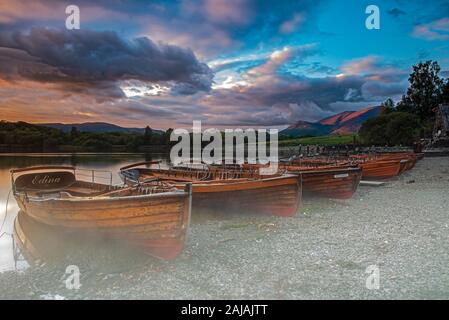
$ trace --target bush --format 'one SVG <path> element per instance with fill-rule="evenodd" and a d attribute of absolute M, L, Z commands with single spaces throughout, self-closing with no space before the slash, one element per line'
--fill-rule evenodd
<path fill-rule="evenodd" d="M 363 123 L 359 133 L 360 138 L 364 144 L 375 145 L 387 145 L 391 146 L 396 145 L 412 145 L 414 141 L 418 138 L 421 130 L 421 125 L 418 117 L 412 114 L 401 112 L 392 112 L 394 113 L 385 114 L 375 118 L 370 119 Z"/>
<path fill-rule="evenodd" d="M 94 138 L 90 138 L 84 142 L 83 145 L 85 147 L 95 148 L 97 152 L 98 151 L 105 151 L 110 149 L 111 148 L 111 144 L 103 140 L 101 140 Z"/>

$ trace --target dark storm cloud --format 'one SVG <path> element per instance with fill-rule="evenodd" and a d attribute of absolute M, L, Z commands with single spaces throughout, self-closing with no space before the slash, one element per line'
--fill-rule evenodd
<path fill-rule="evenodd" d="M 301 120 L 314 121 L 342 110 L 333 110 L 332 102 L 343 101 L 349 90 L 361 91 L 365 79 L 361 77 L 347 77 L 340 79 L 333 77 L 320 78 L 294 77 L 286 78 L 282 75 L 274 79 L 275 85 L 270 81 L 238 90 L 227 89 L 215 90 L 206 107 L 211 112 L 205 112 L 211 114 L 212 110 L 223 110 L 219 117 L 207 119 L 207 124 L 225 125 L 254 125 L 258 126 L 273 125 L 286 125 Z M 363 97 L 358 97 L 357 101 L 363 101 Z M 232 114 L 232 110 L 237 111 Z"/>
<path fill-rule="evenodd" d="M 113 108 L 109 108 L 108 112 L 112 115 L 119 116 L 123 116 L 129 119 L 133 119 L 137 120 L 143 117 L 160 118 L 171 119 L 175 119 L 179 114 L 168 109 L 161 108 L 157 106 L 153 106 L 145 104 L 138 100 L 129 100 L 120 102 L 119 107 Z"/>
<path fill-rule="evenodd" d="M 12 80 L 21 79 L 46 82 L 54 82 L 73 83 L 75 88 L 94 86 L 105 87 L 116 85 L 118 81 L 132 79 L 153 83 L 164 83 L 187 88 L 189 90 L 178 90 L 179 93 L 193 93 L 197 91 L 209 91 L 213 76 L 212 72 L 206 64 L 199 62 L 191 50 L 168 44 L 156 44 L 148 38 L 138 38 L 128 41 L 121 38 L 114 32 L 103 32 L 84 30 L 67 30 L 36 28 L 27 33 L 21 32 L 0 32 L 0 74 L 3 78 Z"/>
<path fill-rule="evenodd" d="M 356 76 L 339 79 L 334 77 L 318 78 L 312 78 L 292 79 L 288 79 L 288 83 L 270 92 L 268 90 L 266 95 L 261 92 L 257 93 L 260 99 L 264 99 L 265 103 L 273 105 L 280 102 L 289 103 L 301 103 L 307 101 L 312 101 L 323 108 L 328 109 L 331 102 L 337 101 L 345 97 L 349 89 L 361 90 L 360 89 L 366 79 Z"/>
<path fill-rule="evenodd" d="M 349 73 L 346 75 L 321 77 L 317 78 L 309 77 L 303 74 L 282 73 L 276 72 L 288 63 L 289 52 L 284 52 L 272 56 L 271 60 L 247 73 L 246 79 L 250 85 L 239 86 L 235 88 L 215 90 L 212 97 L 207 101 L 209 110 L 227 110 L 221 116 L 208 120 L 208 124 L 227 125 L 284 125 L 293 123 L 299 120 L 314 121 L 336 113 L 348 110 L 357 110 L 372 105 L 378 105 L 387 98 L 396 98 L 405 92 L 407 85 L 407 71 L 390 62 L 383 61 L 379 58 L 369 57 L 352 61 L 342 68 Z M 225 106 L 238 106 L 238 113 L 232 114 L 228 111 L 232 108 Z M 282 53 L 288 58 L 281 58 Z M 311 67 L 317 66 L 312 63 Z"/>
<path fill-rule="evenodd" d="M 75 0 L 81 11 L 81 31 L 29 30 L 36 26 L 64 28 L 65 6 L 73 2 L 69 0 L 0 0 L 0 109 L 7 105 L 10 114 L 22 114 L 14 118 L 28 119 L 31 113 L 40 122 L 64 121 L 70 122 L 102 120 L 107 115 L 116 122 L 134 126 L 138 123 L 169 126 L 201 119 L 205 125 L 285 125 L 301 120 L 313 121 L 343 110 L 355 110 L 379 103 L 390 97 L 396 101 L 406 90 L 410 66 L 408 62 L 431 57 L 440 60 L 443 70 L 447 70 L 447 48 L 440 47 L 448 35 L 440 28 L 447 26 L 449 0 L 433 0 L 431 5 L 421 0 L 380 0 L 378 4 L 384 11 L 388 26 L 395 29 L 374 43 L 361 27 L 351 27 L 351 23 L 365 17 L 359 0 L 352 0 L 338 6 L 327 0 L 154 0 L 150 1 L 132 0 Z M 66 118 L 56 119 L 55 108 L 62 111 Z M 352 6 L 360 7 L 360 12 L 353 16 Z M 132 40 L 137 35 L 146 35 L 150 38 Z M 177 46 L 159 45 L 159 41 Z M 197 60 L 208 61 L 209 67 Z M 215 73 L 213 89 L 209 90 Z M 97 30 L 110 30 L 116 32 L 101 32 Z M 183 48 L 192 48 L 195 54 Z M 392 59 L 404 62 L 392 63 Z"/>

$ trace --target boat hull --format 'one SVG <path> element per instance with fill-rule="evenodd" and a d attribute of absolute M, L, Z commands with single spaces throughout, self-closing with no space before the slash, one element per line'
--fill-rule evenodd
<path fill-rule="evenodd" d="M 109 199 L 111 198 L 98 199 L 94 198 L 85 199 L 81 198 L 71 199 L 37 199 L 29 198 L 23 195 L 17 195 L 16 199 L 21 210 L 34 220 L 47 225 L 81 231 L 99 233 L 108 237 L 124 240 L 141 248 L 147 254 L 163 259 L 173 259 L 183 250 L 190 220 L 190 197 L 187 193 L 179 192 L 166 193 Z"/>
<path fill-rule="evenodd" d="M 345 168 L 347 169 L 323 170 L 302 171 L 303 191 L 304 196 L 314 196 L 341 199 L 348 199 L 352 197 L 356 191 L 361 180 L 362 172 L 360 168 Z"/>
<path fill-rule="evenodd" d="M 130 171 L 122 170 L 120 175 L 125 184 L 135 185 L 138 178 L 141 183 L 153 179 L 159 179 L 169 183 L 180 189 L 185 188 L 186 183 L 192 183 L 192 208 L 193 212 L 205 210 L 211 211 L 224 212 L 254 213 L 258 214 L 282 216 L 294 216 L 299 208 L 302 197 L 301 181 L 297 175 L 292 174 L 261 176 L 244 170 L 237 172 L 222 170 L 213 171 L 195 170 L 188 171 L 142 168 L 133 169 L 133 174 L 129 175 Z M 130 179 L 131 175 L 135 178 Z"/>
<path fill-rule="evenodd" d="M 242 213 L 246 213 L 281 216 L 286 217 L 294 216 L 296 214 L 301 202 L 302 194 L 301 184 L 297 176 L 290 176 L 286 177 L 282 177 L 248 181 L 225 183 L 216 182 L 207 184 L 201 183 L 192 183 L 193 194 L 192 207 L 193 212 L 207 210 Z M 182 188 L 181 184 L 178 188 Z"/>
<path fill-rule="evenodd" d="M 409 170 L 413 169 L 416 163 L 416 159 L 409 158 L 411 159 L 408 159 L 406 164 L 405 167 L 405 171 L 409 171 Z"/>
<path fill-rule="evenodd" d="M 406 160 L 399 159 L 395 160 L 376 160 L 368 161 L 363 163 L 359 163 L 359 165 L 362 169 L 362 179 L 388 179 L 397 176 L 402 173 L 405 169 L 406 165 L 408 161 Z"/>
<path fill-rule="evenodd" d="M 408 171 L 412 169 L 413 169 L 418 159 L 416 155 L 412 153 L 405 153 L 403 154 L 396 154 L 389 156 L 391 155 L 387 155 L 383 158 L 386 160 L 404 160 L 408 161 L 406 163 L 403 171 Z"/>

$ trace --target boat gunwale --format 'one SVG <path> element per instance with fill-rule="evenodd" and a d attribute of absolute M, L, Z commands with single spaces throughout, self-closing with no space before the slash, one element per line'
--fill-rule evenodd
<path fill-rule="evenodd" d="M 208 186 L 212 184 L 221 185 L 234 185 L 247 183 L 251 182 L 255 182 L 272 181 L 288 179 L 293 178 L 298 178 L 298 174 L 290 173 L 289 174 L 285 174 L 273 177 L 272 176 L 265 178 L 261 178 L 264 177 L 258 178 L 242 178 L 242 180 L 238 181 L 232 181 L 238 179 L 227 179 L 229 180 L 224 179 L 218 180 L 198 181 L 198 183 L 195 182 L 197 181 L 192 181 L 192 185 L 198 186 L 202 185 L 204 186 Z M 184 184 L 189 183 L 187 182 L 185 183 L 177 183 L 180 184 Z M 225 182 L 228 181 L 230 182 Z"/>
<path fill-rule="evenodd" d="M 11 174 L 31 171 L 50 170 L 92 170 L 90 169 L 78 169 L 72 166 L 54 165 L 50 165 L 48 166 L 34 166 L 21 168 L 11 169 L 10 172 Z"/>
<path fill-rule="evenodd" d="M 22 195 L 26 196 L 28 200 L 35 202 L 58 201 L 79 202 L 86 201 L 84 202 L 95 201 L 109 201 L 130 200 L 134 200 L 150 198 L 158 198 L 178 196 L 187 196 L 188 194 L 187 192 L 179 189 L 171 191 L 158 193 L 137 195 L 126 196 L 114 197 L 105 197 L 99 196 L 89 197 L 69 196 L 65 198 L 60 198 L 52 197 L 46 198 L 34 196 L 30 196 L 23 192 L 17 192 L 16 195 Z"/>
<path fill-rule="evenodd" d="M 276 176 L 270 175 L 266 175 L 265 179 L 263 174 L 256 178 L 250 178 L 228 179 L 224 179 L 200 180 L 189 179 L 188 181 L 176 181 L 176 177 L 162 176 L 158 176 L 159 179 L 169 181 L 173 181 L 175 185 L 184 185 L 190 183 L 195 186 L 210 186 L 211 184 L 219 186 L 220 185 L 237 185 L 252 182 L 274 181 L 293 178 L 297 179 L 300 173 L 276 173 Z M 145 186 L 145 181 L 141 182 L 138 180 L 132 179 L 128 177 L 124 177 L 127 179 L 135 183 L 140 183 Z M 142 170 L 147 170 L 151 173 L 152 168 L 140 168 Z M 123 178 L 123 172 L 127 172 L 124 170 L 119 173 Z M 139 170 L 139 168 L 133 168 L 135 170 Z M 166 171 L 168 172 L 171 170 L 167 169 Z M 160 170 L 164 171 L 165 169 Z"/>
<path fill-rule="evenodd" d="M 318 174 L 320 173 L 327 174 L 325 173 L 345 172 L 353 172 L 355 173 L 363 171 L 361 167 L 346 167 L 348 168 L 342 167 L 338 167 L 340 168 L 329 169 L 331 168 L 327 168 L 324 170 L 319 169 L 321 168 L 314 168 L 309 170 L 307 169 L 304 170 L 300 169 L 291 169 L 285 168 L 288 172 L 293 173 L 298 173 L 305 174 L 314 173 Z"/>

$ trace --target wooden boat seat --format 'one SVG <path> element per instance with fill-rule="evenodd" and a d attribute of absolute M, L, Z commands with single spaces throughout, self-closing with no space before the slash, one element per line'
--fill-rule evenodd
<path fill-rule="evenodd" d="M 65 193 L 74 197 L 91 197 L 100 196 L 115 190 L 124 189 L 120 186 L 113 186 L 102 184 L 83 181 L 79 180 L 75 180 L 70 184 L 56 189 L 56 188 L 45 190 L 38 190 L 28 191 L 27 189 L 27 194 L 31 196 L 36 196 L 41 197 L 52 196 L 52 195 L 56 196 L 61 193 Z"/>
<path fill-rule="evenodd" d="M 110 191 L 108 190 L 94 191 L 91 189 L 87 189 L 77 188 L 75 189 L 61 190 L 61 192 L 64 192 L 76 197 L 89 197 L 100 196 Z"/>
<path fill-rule="evenodd" d="M 40 197 L 46 197 L 54 195 L 55 196 L 59 195 L 62 197 L 64 196 L 69 197 L 67 196 L 76 197 L 93 197 L 102 195 L 110 191 L 106 190 L 98 191 L 91 190 L 93 189 L 87 190 L 82 190 L 62 189 L 64 190 L 53 191 L 49 191 L 37 192 L 33 194 L 28 194 Z"/>

